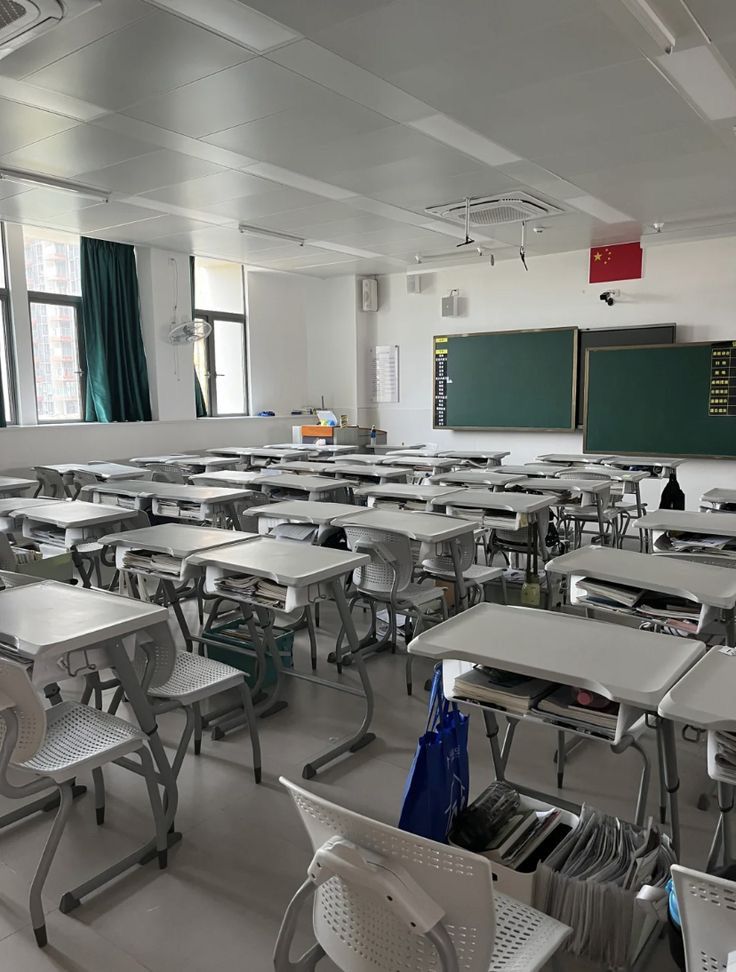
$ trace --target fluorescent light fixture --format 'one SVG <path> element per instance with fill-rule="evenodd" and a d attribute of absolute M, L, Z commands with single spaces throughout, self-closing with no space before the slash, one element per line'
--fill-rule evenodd
<path fill-rule="evenodd" d="M 335 200 L 343 200 L 351 198 L 356 194 L 351 191 L 329 184 L 267 162 L 262 162 L 251 166 L 247 166 L 244 170 L 247 174 L 252 175 L 293 188 L 299 189 L 316 195 Z"/>
<path fill-rule="evenodd" d="M 283 232 L 260 227 L 244 223 L 240 223 L 238 227 L 239 233 L 256 236 L 276 239 L 298 244 L 299 246 L 303 246 L 305 242 L 304 238 Z"/>
<path fill-rule="evenodd" d="M 476 248 L 458 253 L 439 254 L 414 257 L 422 261 L 408 267 L 405 270 L 407 277 L 446 270 L 455 270 L 464 267 L 483 265 L 491 266 L 495 256 L 489 251 L 482 248 Z"/>
<path fill-rule="evenodd" d="M 199 0 L 149 0 L 153 4 L 195 24 L 260 53 L 265 52 L 298 39 L 301 35 L 263 14 L 235 0 L 206 0 L 206 4 Z"/>
<path fill-rule="evenodd" d="M 603 222 L 610 224 L 633 222 L 632 217 L 610 206 L 604 202 L 591 195 L 586 194 L 575 197 L 566 200 L 570 205 L 586 213 Z"/>
<path fill-rule="evenodd" d="M 647 0 L 619 0 L 646 31 L 663 53 L 669 55 L 674 50 L 676 43 L 676 38 L 674 34 L 659 16 Z"/>
<path fill-rule="evenodd" d="M 111 193 L 103 190 L 67 180 L 20 170 L 13 169 L 2 166 L 0 170 L 0 179 L 29 185 L 35 188 L 44 188 L 69 192 L 107 203 L 110 199 Z"/>
<path fill-rule="evenodd" d="M 382 254 L 327 241 L 322 241 L 309 239 L 307 244 L 311 247 L 342 253 L 357 257 L 372 259 L 376 258 L 385 259 L 391 259 Z"/>
<path fill-rule="evenodd" d="M 497 166 L 520 161 L 519 157 L 486 137 L 443 114 L 434 114 L 425 118 L 407 123 L 413 128 L 449 146 L 490 166 Z"/>
<path fill-rule="evenodd" d="M 709 120 L 715 120 L 736 117 L 736 84 L 707 45 L 703 45 L 656 58 L 656 63 L 665 73 Z"/>

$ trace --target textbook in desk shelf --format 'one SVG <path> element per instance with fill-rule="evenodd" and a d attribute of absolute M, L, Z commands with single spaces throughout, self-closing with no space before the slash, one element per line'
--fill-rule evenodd
<path fill-rule="evenodd" d="M 554 688 L 554 683 L 543 679 L 533 678 L 479 666 L 475 666 L 459 674 L 454 681 L 454 695 L 494 706 L 510 713 L 522 715 L 528 712 L 537 700 Z"/>
<path fill-rule="evenodd" d="M 123 555 L 122 562 L 122 567 L 138 572 L 142 571 L 152 573 L 169 575 L 178 578 L 181 573 L 182 564 L 180 558 L 163 553 L 140 550 L 126 550 Z"/>
<path fill-rule="evenodd" d="M 732 786 L 736 786 L 736 731 L 719 730 L 708 732 L 708 774 L 712 779 L 724 782 Z"/>

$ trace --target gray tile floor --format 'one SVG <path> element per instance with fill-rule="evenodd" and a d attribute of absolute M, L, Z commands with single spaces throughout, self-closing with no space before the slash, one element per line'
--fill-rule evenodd
<path fill-rule="evenodd" d="M 153 864 L 129 873 L 66 917 L 56 910 L 61 893 L 142 841 L 151 830 L 143 782 L 115 766 L 107 770 L 108 808 L 106 826 L 97 828 L 90 794 L 77 802 L 45 891 L 50 945 L 43 951 L 37 949 L 28 921 L 27 889 L 51 821 L 41 814 L 0 832 L 0 969 L 4 972 L 196 972 L 267 972 L 280 918 L 310 859 L 309 846 L 296 812 L 277 780 L 280 774 L 299 782 L 302 764 L 333 738 L 342 736 L 361 719 L 358 700 L 291 679 L 287 686 L 289 709 L 261 722 L 264 775 L 262 786 L 253 784 L 248 736 L 242 730 L 215 744 L 206 736 L 201 757 L 188 756 L 181 772 L 178 825 L 184 840 L 171 854 L 168 870 L 160 873 Z M 386 654 L 370 660 L 370 673 L 377 692 L 376 741 L 361 752 L 330 767 L 307 785 L 334 800 L 391 823 L 397 820 L 406 773 L 425 720 L 426 696 L 405 697 L 402 659 Z M 639 762 L 633 752 L 616 757 L 602 745 L 589 744 L 569 758 L 565 795 L 625 815 L 633 808 Z M 705 787 L 705 747 L 680 743 L 683 861 L 702 867 L 716 816 L 695 809 L 697 794 Z M 525 726 L 519 731 L 512 769 L 520 781 L 554 787 L 554 733 Z M 471 786 L 474 794 L 490 782 L 488 752 L 480 718 L 471 718 Z M 323 610 L 320 640 L 325 654 L 335 641 L 336 616 L 328 604 Z M 174 747 L 182 718 L 171 714 L 160 719 L 164 740 Z M 657 972 L 675 968 L 661 941 L 648 967 Z M 420 687 L 430 668 L 419 660 L 414 683 Z M 309 664 L 302 634 L 298 635 L 298 663 Z M 585 966 L 563 958 L 565 972 Z M 335 677 L 333 668 L 321 659 L 321 670 Z M 321 967 L 329 972 L 335 968 L 326 960 Z M 0 797 L 0 811 L 11 805 Z M 654 791 L 650 810 L 656 812 Z"/>

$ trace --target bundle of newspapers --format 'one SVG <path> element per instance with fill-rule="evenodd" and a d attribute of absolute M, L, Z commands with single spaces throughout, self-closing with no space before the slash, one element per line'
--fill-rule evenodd
<path fill-rule="evenodd" d="M 644 885 L 664 886 L 669 877 L 670 867 L 676 860 L 667 837 L 650 822 L 647 827 L 641 828 L 584 805 L 577 825 L 536 869 L 533 906 L 571 927 L 573 931 L 566 946 L 571 953 L 613 969 L 626 967 L 634 962 L 656 927 L 656 920 L 636 905 L 636 896 Z"/>

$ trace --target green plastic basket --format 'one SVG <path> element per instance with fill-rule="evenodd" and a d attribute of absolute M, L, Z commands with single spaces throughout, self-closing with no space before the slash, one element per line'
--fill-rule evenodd
<path fill-rule="evenodd" d="M 254 683 L 256 675 L 257 661 L 252 643 L 244 636 L 248 629 L 243 620 L 236 620 L 212 626 L 207 635 L 208 640 L 217 641 L 217 645 L 208 645 L 208 656 L 213 659 L 230 665 L 244 672 L 250 684 Z M 293 668 L 294 631 L 284 631 L 274 635 L 284 669 Z M 272 686 L 276 680 L 276 674 L 271 654 L 266 653 L 266 670 L 262 687 Z M 236 632 L 243 632 L 242 636 Z M 244 653 L 243 649 L 251 653 Z"/>

